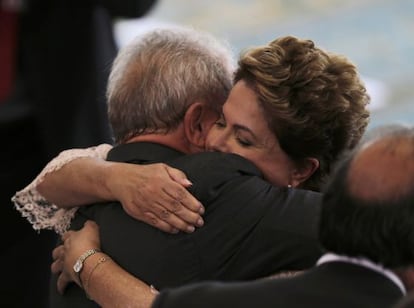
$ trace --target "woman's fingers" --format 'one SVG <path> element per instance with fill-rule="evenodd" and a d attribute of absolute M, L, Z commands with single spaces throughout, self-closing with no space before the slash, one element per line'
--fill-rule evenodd
<path fill-rule="evenodd" d="M 155 215 L 151 212 L 145 212 L 144 215 L 141 220 L 146 223 L 160 230 L 165 232 L 174 234 L 179 232 L 180 229 L 178 229 L 160 219 Z"/>
<path fill-rule="evenodd" d="M 60 259 L 56 259 L 51 265 L 51 269 L 52 273 L 56 274 L 60 274 L 62 272 L 63 268 L 63 261 Z"/>
<path fill-rule="evenodd" d="M 176 206 L 178 210 L 182 206 L 187 209 L 195 213 L 204 214 L 204 208 L 200 202 L 190 193 L 185 189 L 191 186 L 192 184 L 187 178 L 184 173 L 180 170 L 170 167 L 167 165 L 163 165 L 165 168 L 171 179 L 175 181 L 179 186 L 175 185 L 167 186 L 165 189 L 165 193 L 172 199 L 170 204 L 173 209 L 169 209 L 173 211 Z"/>
<path fill-rule="evenodd" d="M 79 256 L 88 249 L 93 248 L 100 248 L 99 235 L 99 226 L 93 221 L 88 220 L 80 230 L 76 231 L 67 231 L 62 236 L 63 244 L 54 248 L 52 252 L 53 262 L 51 265 L 51 270 L 53 273 L 58 275 L 57 283 L 57 287 L 60 294 L 63 294 L 68 284 L 72 282 L 76 282 L 76 276 L 72 268 L 73 265 Z"/>
<path fill-rule="evenodd" d="M 57 286 L 58 292 L 62 295 L 63 295 L 67 286 L 71 281 L 68 277 L 66 273 L 64 272 L 63 272 L 59 274 L 57 281 Z"/>
<path fill-rule="evenodd" d="M 167 218 L 165 218 L 167 214 L 161 215 L 164 218 L 161 218 L 152 212 L 147 212 L 143 215 L 145 215 L 144 221 L 149 224 L 165 232 L 172 233 L 176 233 L 182 231 L 187 233 L 191 233 L 195 231 L 195 227 L 187 223 L 181 219 L 173 213 L 169 213 Z"/>
<path fill-rule="evenodd" d="M 170 166 L 164 164 L 163 166 L 169 175 L 171 179 L 178 183 L 187 188 L 191 186 L 192 184 L 192 182 L 186 177 L 185 173 L 178 169 L 170 167 Z"/>
<path fill-rule="evenodd" d="M 52 252 L 53 261 L 51 265 L 51 272 L 57 275 L 58 275 L 57 284 L 58 291 L 60 294 L 64 294 L 65 289 L 68 284 L 70 281 L 64 271 L 64 247 L 65 246 L 61 245 L 57 247 L 56 247 Z"/>
<path fill-rule="evenodd" d="M 192 212 L 201 215 L 204 213 L 204 208 L 201 203 L 194 196 L 181 186 L 169 186 L 161 188 L 165 194 L 164 199 L 165 203 L 170 211 L 176 212 L 184 210 L 186 212 Z"/>
<path fill-rule="evenodd" d="M 62 236 L 62 240 L 64 241 L 71 236 L 71 234 L 75 231 L 69 231 L 65 232 Z"/>
<path fill-rule="evenodd" d="M 160 201 L 155 203 L 151 209 L 148 209 L 148 211 L 152 212 L 160 219 L 180 230 L 184 231 L 185 225 L 189 225 L 197 227 L 201 227 L 204 223 L 201 215 L 199 212 L 195 212 L 189 209 L 183 205 L 182 201 L 175 199 L 165 190 L 164 191 L 166 197 L 160 199 Z"/>
<path fill-rule="evenodd" d="M 64 246 L 62 245 L 61 245 L 57 246 L 57 247 L 53 249 L 52 254 L 53 260 L 55 260 L 61 258 L 64 254 Z"/>
<path fill-rule="evenodd" d="M 187 189 L 191 184 L 184 173 L 179 170 L 162 163 L 150 165 L 117 165 L 113 169 L 114 175 L 111 186 L 113 195 L 121 202 L 123 207 L 127 214 L 136 219 L 150 224 L 164 231 L 173 233 L 179 230 L 186 232 L 191 232 L 197 227 L 201 227 L 204 223 L 201 216 L 204 212 L 203 206 Z"/>
<path fill-rule="evenodd" d="M 177 197 L 176 193 L 171 191 L 171 188 L 153 188 L 146 198 L 146 204 L 139 203 L 135 201 L 123 202 L 124 209 L 128 214 L 136 219 L 141 220 L 148 223 L 147 213 L 151 213 L 158 222 L 155 226 L 164 231 L 167 229 L 170 230 L 175 229 L 187 232 L 195 227 L 201 227 L 204 223 L 202 217 L 198 211 L 203 206 L 195 199 L 199 205 L 196 213 L 186 207 L 190 201 L 182 194 Z M 193 197 L 187 192 L 192 199 Z M 151 225 L 155 225 L 152 222 Z"/>

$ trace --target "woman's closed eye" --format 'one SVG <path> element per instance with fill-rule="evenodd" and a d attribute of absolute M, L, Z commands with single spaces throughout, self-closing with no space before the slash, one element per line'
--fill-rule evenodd
<path fill-rule="evenodd" d="M 252 146 L 252 143 L 248 141 L 244 140 L 240 138 L 237 138 L 238 143 L 242 146 L 244 147 L 248 147 Z"/>
<path fill-rule="evenodd" d="M 249 147 L 253 145 L 253 142 L 250 141 L 249 138 L 247 138 L 243 136 L 238 135 L 237 137 L 236 135 L 236 139 L 239 144 L 243 147 Z"/>

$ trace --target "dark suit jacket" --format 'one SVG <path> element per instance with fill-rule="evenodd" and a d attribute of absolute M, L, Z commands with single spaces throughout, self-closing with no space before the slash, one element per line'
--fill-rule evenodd
<path fill-rule="evenodd" d="M 109 160 L 139 163 L 165 162 L 184 171 L 194 184 L 190 191 L 202 202 L 206 209 L 204 226 L 191 234 L 182 233 L 175 235 L 168 234 L 158 230 L 149 225 L 136 221 L 125 213 L 119 203 L 100 204 L 81 209 L 73 222 L 73 228 L 80 227 L 86 218 L 95 220 L 99 224 L 102 249 L 127 271 L 159 289 L 181 285 L 192 282 L 211 279 L 230 280 L 253 279 L 265 276 L 281 270 L 296 270 L 311 267 L 321 254 L 316 238 L 316 225 L 321 195 L 315 192 L 274 187 L 261 179 L 260 173 L 251 163 L 237 155 L 221 153 L 203 153 L 187 156 L 160 145 L 148 143 L 136 143 L 116 147 L 108 155 Z"/>
<path fill-rule="evenodd" d="M 255 307 L 262 308 L 272 308 L 276 307 L 287 308 L 301 308 L 305 307 L 320 308 L 389 308 L 403 295 L 400 289 L 393 282 L 383 275 L 370 269 L 357 265 L 341 262 L 329 262 L 316 267 L 295 277 L 282 279 L 267 279 L 249 283 L 232 283 L 226 284 L 214 282 L 196 284 L 162 292 L 154 303 L 153 308 L 173 308 L 177 307 L 196 308 L 213 307 L 218 308 L 222 307 L 247 308 Z"/>

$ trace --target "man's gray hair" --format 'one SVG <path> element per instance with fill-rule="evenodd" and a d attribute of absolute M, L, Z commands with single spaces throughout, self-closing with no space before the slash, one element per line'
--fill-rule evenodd
<path fill-rule="evenodd" d="M 165 29 L 157 29 L 138 37 L 120 51 L 114 62 L 108 84 L 107 93 L 109 118 L 113 131 L 116 143 L 123 143 L 134 136 L 150 133 L 165 133 L 175 129 L 182 121 L 187 108 L 195 102 L 202 102 L 208 104 L 215 110 L 219 112 L 231 89 L 235 62 L 229 46 L 215 38 L 210 34 L 187 28 L 176 27 Z"/>

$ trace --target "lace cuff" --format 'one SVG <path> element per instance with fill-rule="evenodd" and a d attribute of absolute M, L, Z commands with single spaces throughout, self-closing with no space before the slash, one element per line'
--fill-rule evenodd
<path fill-rule="evenodd" d="M 84 149 L 72 149 L 63 151 L 56 157 L 46 165 L 39 175 L 27 186 L 22 190 L 18 191 L 12 198 L 15 207 L 32 225 L 35 230 L 50 229 L 61 235 L 67 230 L 78 207 L 67 209 L 60 208 L 55 205 L 48 202 L 37 190 L 37 185 L 42 182 L 46 175 L 59 169 L 68 163 L 75 159 L 85 157 L 93 157 L 105 159 L 112 146 L 108 144 L 101 144 L 101 145 Z"/>

